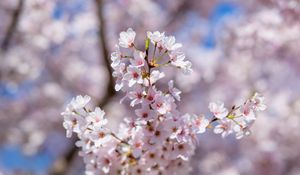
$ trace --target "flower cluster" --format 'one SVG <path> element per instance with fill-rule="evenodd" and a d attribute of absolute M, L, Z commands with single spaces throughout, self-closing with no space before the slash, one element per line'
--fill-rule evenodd
<path fill-rule="evenodd" d="M 236 131 L 237 139 L 246 134 L 250 125 L 255 118 L 254 112 L 265 109 L 262 96 L 256 94 L 241 106 L 232 108 L 230 112 L 225 108 L 223 103 L 210 103 L 209 108 L 214 115 L 213 119 L 209 120 L 204 115 L 186 114 L 182 115 L 177 108 L 176 101 L 181 101 L 180 97 L 181 91 L 175 87 L 173 80 L 169 81 L 167 90 L 159 90 L 156 86 L 157 81 L 164 78 L 165 74 L 159 70 L 160 67 L 167 66 L 174 66 L 180 69 L 185 73 L 191 73 L 191 62 L 185 60 L 185 56 L 180 49 L 182 45 L 176 42 L 174 36 L 167 36 L 163 33 L 157 32 L 148 32 L 145 45 L 145 51 L 139 50 L 134 42 L 136 34 L 130 27 L 128 30 L 120 33 L 119 44 L 116 48 L 115 52 L 111 54 L 113 75 L 116 79 L 115 90 L 121 90 L 127 95 L 121 100 L 130 99 L 130 106 L 134 108 L 136 116 L 132 119 L 126 119 L 120 125 L 120 129 L 118 133 L 113 132 L 106 127 L 107 120 L 104 116 L 105 114 L 98 106 L 93 112 L 85 107 L 91 98 L 87 96 L 83 97 L 79 96 L 72 100 L 63 114 L 64 120 L 63 126 L 67 129 L 67 137 L 72 137 L 72 132 L 76 133 L 79 139 L 76 144 L 81 150 L 80 155 L 83 156 L 86 167 L 86 174 L 175 174 L 187 174 L 191 169 L 189 165 L 189 161 L 194 152 L 196 146 L 198 142 L 198 134 L 204 133 L 206 129 L 211 127 L 214 121 L 220 122 L 213 131 L 220 133 L 224 136 Z"/>
<path fill-rule="evenodd" d="M 210 111 L 212 112 L 214 116 L 213 120 L 218 122 L 218 124 L 214 129 L 214 133 L 219 134 L 221 134 L 223 138 L 224 137 L 234 132 L 237 139 L 241 139 L 242 137 L 250 134 L 250 130 L 249 130 L 251 126 L 256 119 L 255 112 L 260 111 L 262 111 L 266 109 L 266 105 L 264 103 L 264 98 L 261 94 L 257 93 L 256 93 L 242 105 L 237 107 L 235 106 L 232 107 L 231 111 L 227 111 L 229 110 L 223 106 L 225 105 L 221 102 L 210 103 L 209 106 Z"/>

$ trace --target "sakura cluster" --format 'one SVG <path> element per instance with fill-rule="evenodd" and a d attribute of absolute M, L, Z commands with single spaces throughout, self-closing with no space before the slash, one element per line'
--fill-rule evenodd
<path fill-rule="evenodd" d="M 260 111 L 262 111 L 266 109 L 266 105 L 264 103 L 264 97 L 260 94 L 256 93 L 242 105 L 237 107 L 233 106 L 229 112 L 227 108 L 225 108 L 223 103 L 222 102 L 210 103 L 209 106 L 210 111 L 212 112 L 214 117 L 213 120 L 218 122 L 218 124 L 214 129 L 214 133 L 219 134 L 221 134 L 223 138 L 224 137 L 234 132 L 237 139 L 241 139 L 242 137 L 250 134 L 250 130 L 249 130 L 251 126 L 256 119 L 255 112 Z"/>
<path fill-rule="evenodd" d="M 180 69 L 187 74 L 191 72 L 191 62 L 186 60 L 184 54 L 181 50 L 182 45 L 176 42 L 175 37 L 171 36 L 165 36 L 165 33 L 155 32 L 148 32 L 145 41 L 145 51 L 140 51 L 135 43 L 136 34 L 130 27 L 128 30 L 120 33 L 119 44 L 116 48 L 115 52 L 111 54 L 113 75 L 116 79 L 115 90 L 122 91 L 127 95 L 120 101 L 130 99 L 130 105 L 135 111 L 136 116 L 129 118 L 125 118 L 123 123 L 121 123 L 118 132 L 111 131 L 107 126 L 108 122 L 103 111 L 98 106 L 92 111 L 87 109 L 87 105 L 90 100 L 89 96 L 78 96 L 71 101 L 67 106 L 65 112 L 62 113 L 64 120 L 63 126 L 67 131 L 67 137 L 71 137 L 72 133 L 76 133 L 79 139 L 75 144 L 82 149 L 80 154 L 84 159 L 86 166 L 86 174 L 119 174 L 123 175 L 146 174 L 170 174 L 175 175 L 188 174 L 191 169 L 189 165 L 189 161 L 198 143 L 198 134 L 204 133 L 206 129 L 214 127 L 214 122 L 218 122 L 214 129 L 214 133 L 220 133 L 225 136 L 231 133 L 236 133 L 236 137 L 240 138 L 248 133 L 249 128 L 255 119 L 255 112 L 266 109 L 263 97 L 257 93 L 242 105 L 237 107 L 233 107 L 231 111 L 228 111 L 221 102 L 211 103 L 208 107 L 213 114 L 210 118 L 203 115 L 187 114 L 182 114 L 178 111 L 176 103 L 181 100 L 181 91 L 175 87 L 172 79 L 168 83 L 168 88 L 161 90 L 157 88 L 156 82 L 165 77 L 165 73 L 160 71 L 160 67 L 173 66 Z"/>

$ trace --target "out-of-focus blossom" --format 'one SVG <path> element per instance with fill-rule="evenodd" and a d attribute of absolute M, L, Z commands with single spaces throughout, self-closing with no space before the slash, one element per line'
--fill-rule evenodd
<path fill-rule="evenodd" d="M 224 103 L 223 103 L 219 101 L 217 102 L 213 103 L 215 102 L 213 102 L 209 104 L 209 110 L 213 113 L 216 118 L 221 119 L 225 118 L 227 116 L 228 112 L 228 110 L 224 107 Z"/>

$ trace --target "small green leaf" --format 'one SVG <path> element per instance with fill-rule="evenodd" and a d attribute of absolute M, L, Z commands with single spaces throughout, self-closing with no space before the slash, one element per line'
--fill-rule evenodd
<path fill-rule="evenodd" d="M 145 42 L 145 50 L 148 50 L 149 49 L 150 39 L 148 37 Z"/>
<path fill-rule="evenodd" d="M 230 116 L 229 114 L 227 118 L 230 119 L 234 119 L 236 117 L 232 114 L 230 114 Z"/>

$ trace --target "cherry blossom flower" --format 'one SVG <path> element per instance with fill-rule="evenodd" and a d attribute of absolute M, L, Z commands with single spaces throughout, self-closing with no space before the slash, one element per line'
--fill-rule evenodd
<path fill-rule="evenodd" d="M 133 146 L 133 148 L 132 153 L 135 158 L 137 158 L 141 156 L 142 155 L 143 143 L 144 145 L 143 139 L 144 135 L 142 131 L 141 133 L 141 130 L 136 130 L 134 134 L 133 135 L 132 141 L 131 139 L 129 143 Z"/>
<path fill-rule="evenodd" d="M 170 54 L 171 60 L 171 64 L 178 68 L 182 69 L 183 73 L 186 74 L 190 74 L 192 71 L 191 66 L 192 68 L 192 63 L 189 61 L 185 61 L 185 55 L 179 52 L 173 52 Z M 177 55 L 178 54 L 180 55 Z"/>
<path fill-rule="evenodd" d="M 152 85 L 157 81 L 162 78 L 166 76 L 165 75 L 164 73 L 157 70 L 155 70 L 151 72 L 150 77 L 150 82 Z"/>
<path fill-rule="evenodd" d="M 148 90 L 146 97 L 146 101 L 148 101 L 148 103 L 152 103 L 155 99 L 155 98 L 158 93 L 156 89 L 154 88 L 156 87 L 150 87 Z"/>
<path fill-rule="evenodd" d="M 165 130 L 164 125 L 160 124 L 161 125 L 157 126 L 153 133 L 152 137 L 151 135 L 150 143 L 157 144 L 157 143 L 161 143 L 168 137 L 169 133 Z"/>
<path fill-rule="evenodd" d="M 153 104 L 151 104 L 151 107 L 157 111 L 161 114 L 166 114 L 166 113 L 171 111 L 171 102 L 169 96 L 156 96 L 155 100 Z"/>
<path fill-rule="evenodd" d="M 206 128 L 209 124 L 210 123 L 208 119 L 207 119 L 203 116 L 192 115 L 191 118 L 192 128 L 194 132 L 200 134 L 200 133 L 204 133 L 206 130 Z"/>
<path fill-rule="evenodd" d="M 195 149 L 192 148 L 192 144 L 188 143 L 179 143 L 174 146 L 175 147 L 174 150 L 174 154 L 178 155 L 178 157 L 182 158 L 184 160 L 188 160 L 191 155 L 193 154 L 193 150 Z"/>
<path fill-rule="evenodd" d="M 252 108 L 253 108 L 251 103 L 248 101 L 242 106 L 241 107 L 241 111 L 240 113 L 236 112 L 235 113 L 236 116 L 240 116 L 244 117 L 245 120 L 249 122 L 255 120 L 256 120 L 256 116 Z"/>
<path fill-rule="evenodd" d="M 228 112 L 228 110 L 224 107 L 224 103 L 223 103 L 219 101 L 215 102 L 216 103 L 212 102 L 209 105 L 209 110 L 213 113 L 216 118 L 221 119 L 225 118 L 227 116 Z"/>
<path fill-rule="evenodd" d="M 170 80 L 168 84 L 169 90 L 169 91 L 176 100 L 180 101 L 180 97 L 181 91 L 178 89 L 174 87 L 174 81 L 172 80 Z"/>
<path fill-rule="evenodd" d="M 111 59 L 112 61 L 111 66 L 115 68 L 117 66 L 121 63 L 121 54 L 119 46 L 117 44 L 116 49 L 116 51 L 111 54 Z"/>
<path fill-rule="evenodd" d="M 147 151 L 149 152 L 145 153 L 143 159 L 144 157 L 145 163 L 145 167 L 151 167 L 155 165 L 156 164 L 162 163 L 161 162 L 161 153 L 157 151 Z"/>
<path fill-rule="evenodd" d="M 136 67 L 140 67 L 144 66 L 145 62 L 145 56 L 146 56 L 144 52 L 136 51 L 134 51 L 134 59 L 130 59 L 131 65 Z"/>
<path fill-rule="evenodd" d="M 251 134 L 251 132 L 249 128 L 251 127 L 249 126 L 243 128 L 239 126 L 235 126 L 234 129 L 236 133 L 236 135 L 235 133 L 236 139 L 240 139 L 244 137 L 245 136 L 247 136 Z"/>
<path fill-rule="evenodd" d="M 115 70 L 112 75 L 113 77 L 117 78 L 116 81 L 115 86 L 115 90 L 117 91 L 121 90 L 124 86 L 123 77 L 125 73 L 125 64 L 123 63 L 118 64 L 120 65 L 116 65 L 116 67 L 114 67 Z"/>
<path fill-rule="evenodd" d="M 123 80 L 129 81 L 128 82 L 128 86 L 131 87 L 135 84 L 137 83 L 139 84 L 143 83 L 143 79 L 141 74 L 141 70 L 138 68 L 133 66 L 129 66 L 128 68 L 127 66 L 127 72 L 124 76 Z"/>
<path fill-rule="evenodd" d="M 64 113 L 64 119 L 63 126 L 66 130 L 67 131 L 66 135 L 69 139 L 72 135 L 72 132 L 79 133 L 84 129 L 86 122 L 81 116 L 77 115 L 71 115 L 67 114 L 66 116 Z"/>
<path fill-rule="evenodd" d="M 252 104 L 253 102 L 253 109 L 256 111 L 262 111 L 266 109 L 266 105 L 264 103 L 264 98 L 261 94 L 257 93 L 256 92 L 250 100 Z"/>
<path fill-rule="evenodd" d="M 141 119 L 146 121 L 153 120 L 156 116 L 156 112 L 150 109 L 149 106 L 150 105 L 143 105 L 141 109 L 136 109 L 135 112 L 137 116 L 141 118 Z"/>
<path fill-rule="evenodd" d="M 97 159 L 97 163 L 99 163 L 99 164 L 98 166 L 102 169 L 104 173 L 108 173 L 110 170 L 111 165 L 112 167 L 112 162 L 113 162 L 112 158 L 111 158 L 108 156 L 101 156 Z M 105 155 L 108 155 L 104 153 L 102 153 Z"/>
<path fill-rule="evenodd" d="M 233 132 L 232 129 L 232 121 L 228 120 L 230 119 L 224 119 L 226 120 L 222 120 L 220 124 L 217 125 L 214 129 L 214 133 L 219 134 L 223 135 L 222 136 L 222 137 L 226 137 L 227 136 Z"/>
<path fill-rule="evenodd" d="M 106 120 L 108 119 L 104 118 L 105 112 L 98 107 L 96 107 L 94 112 L 91 112 L 86 118 L 87 122 L 93 123 L 93 124 L 97 126 L 101 126 L 106 125 L 108 121 Z"/>
<path fill-rule="evenodd" d="M 164 33 L 165 32 L 161 33 L 158 31 L 154 31 L 156 32 L 151 33 L 153 32 L 147 32 L 147 36 L 151 41 L 152 43 L 156 44 L 161 42 L 165 38 Z"/>
<path fill-rule="evenodd" d="M 106 143 L 111 140 L 110 131 L 108 129 L 104 128 L 103 127 L 98 125 L 97 127 L 97 125 L 90 129 L 92 129 L 92 130 L 89 135 L 89 138 L 93 141 L 95 146 L 100 146 Z"/>
<path fill-rule="evenodd" d="M 85 95 L 84 97 L 80 95 L 78 96 L 75 98 L 74 97 L 68 106 L 69 110 L 70 111 L 77 110 L 82 108 L 86 106 L 86 104 L 92 99 L 89 96 Z"/>
<path fill-rule="evenodd" d="M 83 152 L 88 152 L 92 150 L 94 145 L 93 144 L 92 140 L 90 138 L 86 137 L 82 138 L 80 140 L 76 141 L 75 145 L 78 147 L 82 147 L 81 148 Z"/>
<path fill-rule="evenodd" d="M 121 47 L 128 48 L 133 47 L 136 34 L 131 28 L 128 28 L 126 32 L 124 31 L 120 33 L 119 44 Z"/>
<path fill-rule="evenodd" d="M 169 51 L 174 51 L 182 47 L 182 44 L 180 43 L 176 43 L 176 40 L 174 36 L 168 36 L 170 37 L 165 37 L 163 40 L 163 48 L 164 48 Z"/>
<path fill-rule="evenodd" d="M 179 64 L 181 65 L 179 67 L 183 70 L 181 71 L 185 74 L 189 74 L 192 73 L 192 68 L 191 70 L 192 64 L 190 61 L 185 61 Z"/>
<path fill-rule="evenodd" d="M 181 124 L 182 124 L 179 120 L 173 119 L 170 116 L 170 118 L 164 121 L 165 130 L 169 133 L 170 133 L 170 136 L 168 136 L 172 139 L 176 139 L 177 136 L 180 132 L 182 128 L 180 127 L 182 127 Z"/>
<path fill-rule="evenodd" d="M 130 97 L 128 98 L 132 100 L 130 104 L 131 107 L 132 105 L 132 107 L 143 102 L 143 100 L 145 93 L 144 95 L 144 90 L 141 86 L 137 85 L 134 87 L 134 91 L 131 91 L 125 96 Z"/>

